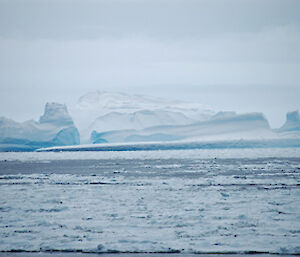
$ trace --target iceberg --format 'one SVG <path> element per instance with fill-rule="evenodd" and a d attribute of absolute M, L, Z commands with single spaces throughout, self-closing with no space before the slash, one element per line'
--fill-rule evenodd
<path fill-rule="evenodd" d="M 41 124 L 54 124 L 58 126 L 73 126 L 74 124 L 72 119 L 68 112 L 66 105 L 61 104 L 57 103 L 46 103 L 45 108 L 44 114 L 40 117 L 39 122 Z"/>
<path fill-rule="evenodd" d="M 270 128 L 269 124 L 263 114 L 259 113 L 238 114 L 232 113 L 223 114 L 214 115 L 210 120 L 191 123 L 193 124 L 181 125 L 176 125 L 156 126 L 138 130 L 134 129 L 126 130 L 115 130 L 103 132 L 99 132 L 95 131 L 92 133 L 91 140 L 93 143 L 106 142 L 112 143 L 129 142 L 163 141 L 173 141 L 186 139 L 205 140 L 229 140 L 267 138 L 276 138 L 277 136 Z"/>
<path fill-rule="evenodd" d="M 127 144 L 134 145 L 140 143 L 149 143 L 164 149 L 163 144 L 173 149 L 173 141 L 176 147 L 194 147 L 196 142 L 197 147 L 207 147 L 202 144 L 211 147 L 219 147 L 235 145 L 240 147 L 260 145 L 259 141 L 263 141 L 262 145 L 294 145 L 300 137 L 300 116 L 298 111 L 289 112 L 284 125 L 278 129 L 271 129 L 267 120 L 263 114 L 258 112 L 241 114 L 234 112 L 223 111 L 217 113 L 208 107 L 198 103 L 170 100 L 154 97 L 97 91 L 82 95 L 75 107 L 71 108 L 71 116 L 66 105 L 57 103 L 46 103 L 44 112 L 38 121 L 31 120 L 23 122 L 19 122 L 0 116 L 0 151 L 30 151 L 42 148 L 72 146 L 82 144 Z"/>
<path fill-rule="evenodd" d="M 44 114 L 40 118 L 38 122 L 33 120 L 31 120 L 20 123 L 4 117 L 0 117 L 0 151 L 31 151 L 43 147 L 71 145 L 78 145 L 80 142 L 80 136 L 77 128 L 76 128 L 72 119 L 68 112 L 66 105 L 55 103 L 46 103 Z"/>
<path fill-rule="evenodd" d="M 71 114 L 81 134 L 81 141 L 84 143 L 90 143 L 90 135 L 93 130 L 101 132 L 109 131 L 119 129 L 142 129 L 149 127 L 167 125 L 184 125 L 192 123 L 196 121 L 201 121 L 209 119 L 215 113 L 211 108 L 201 104 L 176 100 L 167 100 L 162 98 L 140 95 L 134 95 L 122 93 L 115 93 L 99 91 L 95 91 L 86 94 L 80 97 L 75 107 L 71 109 Z"/>
<path fill-rule="evenodd" d="M 296 111 L 288 112 L 286 116 L 286 121 L 282 127 L 277 131 L 281 132 L 296 131 L 300 131 L 300 117 L 299 112 L 297 109 Z"/>
<path fill-rule="evenodd" d="M 169 125 L 149 127 L 144 129 L 126 129 L 98 132 L 94 130 L 91 134 L 91 140 L 93 144 L 82 145 L 78 146 L 52 147 L 46 147 L 37 151 L 122 151 L 153 150 L 169 150 L 192 149 L 213 149 L 236 148 L 275 148 L 300 147 L 300 133 L 291 135 L 271 129 L 267 120 L 262 113 L 255 113 L 237 114 L 233 112 L 221 112 L 212 116 L 209 120 L 183 125 Z M 298 116 L 287 114 L 289 122 L 295 124 L 298 120 Z"/>

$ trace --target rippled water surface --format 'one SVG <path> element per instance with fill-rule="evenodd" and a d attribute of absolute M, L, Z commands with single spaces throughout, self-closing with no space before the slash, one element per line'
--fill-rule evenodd
<path fill-rule="evenodd" d="M 83 153 L 54 153 L 4 153 L 0 157 L 0 250 L 9 251 L 16 249 L 29 251 L 50 250 L 81 250 L 92 252 L 126 251 L 130 252 L 177 251 L 190 253 L 199 252 L 234 252 L 257 251 L 280 253 L 300 253 L 300 158 L 298 149 L 259 150 L 250 152 L 236 149 L 232 151 L 173 151 L 145 153 L 138 152 L 114 153 Z"/>

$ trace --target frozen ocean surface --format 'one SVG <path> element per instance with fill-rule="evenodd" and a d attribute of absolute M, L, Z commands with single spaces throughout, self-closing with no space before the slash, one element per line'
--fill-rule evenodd
<path fill-rule="evenodd" d="M 235 149 L 203 150 L 113 152 L 58 152 L 0 153 L 0 251 L 20 250 L 25 251 L 77 251 L 106 253 L 111 252 L 169 252 L 192 253 L 234 253 L 259 252 L 289 254 L 300 254 L 300 148 L 287 148 L 285 149 Z"/>
<path fill-rule="evenodd" d="M 300 157 L 300 147 L 294 148 L 238 148 L 216 149 L 199 149 L 177 150 L 165 150 L 143 151 L 101 151 L 55 152 L 0 152 L 0 161 L 10 160 L 23 161 L 28 162 L 32 161 L 63 160 L 76 160 L 121 159 L 195 159 L 224 158 L 239 158 L 284 157 Z"/>

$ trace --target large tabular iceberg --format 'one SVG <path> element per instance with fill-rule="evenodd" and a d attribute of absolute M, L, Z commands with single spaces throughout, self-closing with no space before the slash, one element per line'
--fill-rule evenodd
<path fill-rule="evenodd" d="M 121 93 L 116 93 L 98 91 L 85 94 L 79 100 L 76 106 L 70 109 L 71 114 L 81 134 L 81 142 L 86 143 L 91 143 L 90 138 L 92 131 L 104 132 L 119 129 L 144 129 L 148 127 L 167 125 L 184 125 L 192 123 L 196 121 L 201 121 L 209 119 L 215 113 L 211 108 L 198 103 L 189 102 L 174 100 L 169 100 L 161 98 L 141 95 L 133 95 Z"/>
<path fill-rule="evenodd" d="M 58 103 L 46 103 L 45 110 L 39 121 L 30 120 L 22 123 L 19 123 L 7 118 L 3 117 L 0 118 L 0 150 L 5 151 L 28 151 L 37 149 L 37 148 L 53 146 L 76 145 L 80 143 L 80 136 L 78 131 L 74 124 L 72 119 L 69 114 L 66 106 Z"/>
<path fill-rule="evenodd" d="M 208 120 L 185 125 L 171 125 L 150 127 L 140 130 L 131 129 L 129 130 L 117 130 L 102 132 L 92 131 L 91 140 L 95 143 L 108 142 L 112 143 L 127 142 L 165 141 L 171 141 L 185 139 L 209 140 L 248 139 L 269 138 L 276 138 L 275 133 L 270 128 L 268 122 L 261 113 L 252 113 L 239 115 L 229 112 L 231 113 L 219 113 Z"/>

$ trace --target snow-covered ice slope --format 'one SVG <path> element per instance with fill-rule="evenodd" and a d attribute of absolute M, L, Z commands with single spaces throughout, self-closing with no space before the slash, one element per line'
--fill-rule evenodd
<path fill-rule="evenodd" d="M 45 110 L 39 121 L 30 120 L 22 123 L 19 123 L 7 118 L 3 117 L 0 118 L 0 150 L 4 151 L 13 150 L 33 150 L 42 147 L 60 145 L 73 145 L 81 143 L 79 133 L 74 124 L 72 119 L 68 113 L 66 106 L 58 103 L 46 103 Z"/>

